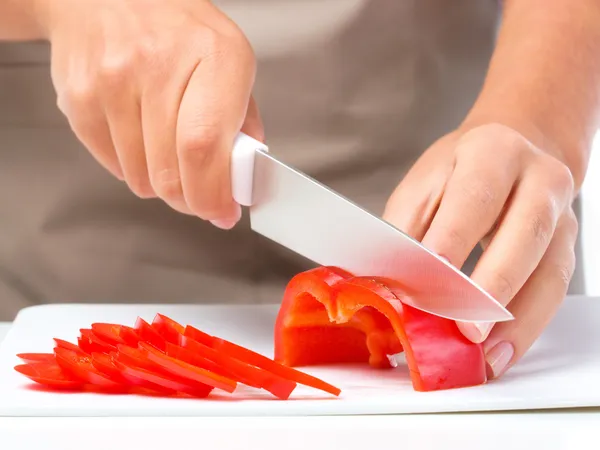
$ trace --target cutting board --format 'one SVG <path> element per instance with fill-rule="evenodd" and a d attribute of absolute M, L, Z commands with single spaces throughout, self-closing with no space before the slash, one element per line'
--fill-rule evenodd
<path fill-rule="evenodd" d="M 162 398 L 127 395 L 107 395 L 88 393 L 56 393 L 43 391 L 12 369 L 19 362 L 16 353 L 52 351 L 54 337 L 75 341 L 79 329 L 98 321 L 133 324 L 138 315 L 150 322 L 157 311 L 184 322 L 271 356 L 273 351 L 272 336 L 277 307 L 273 305 L 247 306 L 198 305 L 45 305 L 25 309 L 20 312 L 0 349 L 0 416 L 220 416 L 339 415 L 509 410 L 600 406 L 600 298 L 568 297 L 553 321 L 522 361 L 502 378 L 477 387 L 425 393 L 413 391 L 405 364 L 395 369 L 379 370 L 360 365 L 351 365 L 302 368 L 306 371 L 340 387 L 343 391 L 339 398 L 300 386 L 288 401 L 275 400 L 267 393 L 249 388 L 232 396 L 228 394 L 213 394 L 210 399 Z"/>

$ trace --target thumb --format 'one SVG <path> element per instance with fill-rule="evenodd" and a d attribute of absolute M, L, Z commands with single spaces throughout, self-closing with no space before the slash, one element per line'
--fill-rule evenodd
<path fill-rule="evenodd" d="M 249 102 L 244 123 L 241 130 L 242 132 L 259 141 L 265 143 L 265 136 L 264 127 L 257 104 L 253 96 L 251 96 Z"/>
<path fill-rule="evenodd" d="M 394 191 L 387 202 L 383 215 L 384 219 L 419 242 L 423 239 L 436 213 L 444 193 L 445 187 L 453 169 L 453 164 L 448 164 L 447 151 L 453 144 L 455 137 L 451 134 L 441 138 L 425 151 L 423 155 L 417 160 Z"/>

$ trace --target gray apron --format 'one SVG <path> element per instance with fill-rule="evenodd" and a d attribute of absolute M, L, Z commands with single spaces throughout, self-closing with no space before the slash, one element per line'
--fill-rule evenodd
<path fill-rule="evenodd" d="M 389 195 L 411 165 L 433 141 L 456 126 L 466 114 L 483 81 L 500 17 L 497 0 L 431 0 L 409 1 L 369 0 L 223 0 L 215 2 L 245 30 L 258 56 L 258 75 L 254 94 L 263 115 L 270 151 L 379 215 Z M 105 172 L 72 134 L 64 118 L 57 110 L 49 73 L 49 47 L 44 43 L 0 44 L 0 320 L 11 320 L 21 307 L 50 302 L 218 302 L 227 303 L 278 302 L 289 277 L 313 265 L 250 231 L 246 216 L 233 231 L 222 231 L 200 220 L 176 213 L 159 200 L 140 200 Z"/>

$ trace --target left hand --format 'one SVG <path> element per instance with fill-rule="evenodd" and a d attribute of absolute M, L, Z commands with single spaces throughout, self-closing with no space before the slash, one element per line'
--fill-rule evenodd
<path fill-rule="evenodd" d="M 504 125 L 488 124 L 465 130 L 459 130 L 445 136 L 432 145 L 415 164 L 388 201 L 384 218 L 460 269 L 476 245 L 480 243 L 485 251 L 470 277 L 513 313 L 515 320 L 491 325 L 458 323 L 459 327 L 465 336 L 475 342 L 483 342 L 491 378 L 500 376 L 526 353 L 553 317 L 565 296 L 575 267 L 574 249 L 579 226 L 572 208 L 575 191 L 573 176 L 561 156 L 537 147 L 520 133 Z"/>

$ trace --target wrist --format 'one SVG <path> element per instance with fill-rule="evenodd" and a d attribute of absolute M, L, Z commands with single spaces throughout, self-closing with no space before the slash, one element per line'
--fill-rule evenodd
<path fill-rule="evenodd" d="M 0 0 L 0 40 L 15 41 L 28 41 L 45 39 L 46 37 L 44 22 L 44 12 L 47 7 L 48 0 Z"/>
<path fill-rule="evenodd" d="M 49 39 L 50 33 L 50 3 L 57 0 L 29 0 L 30 5 L 32 28 L 33 26 L 39 39 Z"/>

